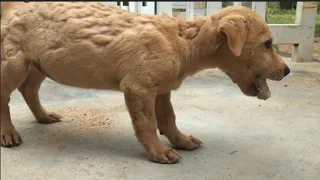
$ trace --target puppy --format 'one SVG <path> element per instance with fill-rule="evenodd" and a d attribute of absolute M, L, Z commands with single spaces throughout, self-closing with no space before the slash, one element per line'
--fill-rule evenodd
<path fill-rule="evenodd" d="M 80 88 L 108 89 L 123 92 L 126 105 L 130 115 L 137 139 L 143 145 L 150 160 L 160 163 L 175 163 L 179 161 L 180 157 L 176 151 L 162 143 L 157 136 L 157 129 L 177 148 L 185 150 L 192 150 L 200 147 L 201 141 L 194 137 L 183 134 L 176 126 L 174 112 L 170 99 L 171 91 L 178 89 L 185 78 L 205 69 L 218 68 L 230 77 L 245 95 L 266 99 L 271 95 L 266 83 L 266 79 L 279 81 L 289 74 L 290 70 L 272 46 L 272 36 L 267 25 L 259 15 L 245 7 L 226 7 L 219 12 L 205 17 L 198 17 L 194 19 L 172 18 L 165 15 L 144 15 L 128 12 L 116 7 L 100 3 L 88 2 L 36 2 L 22 8 L 15 7 L 10 14 L 1 23 L 5 55 L 1 69 L 1 144 L 4 148 L 21 144 L 21 138 L 11 121 L 8 104 L 12 91 L 18 88 L 36 119 L 40 123 L 51 123 L 59 121 L 61 117 L 54 113 L 46 111 L 41 105 L 38 94 L 40 85 L 47 76 L 59 83 Z"/>

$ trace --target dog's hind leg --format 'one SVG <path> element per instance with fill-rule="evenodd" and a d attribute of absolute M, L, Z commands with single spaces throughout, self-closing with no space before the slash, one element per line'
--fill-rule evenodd
<path fill-rule="evenodd" d="M 24 53 L 21 51 L 17 51 L 16 55 L 12 55 L 8 60 L 1 59 L 1 146 L 5 147 L 9 147 L 19 145 L 22 141 L 20 136 L 13 125 L 11 120 L 9 106 L 10 96 L 13 91 L 18 87 L 20 83 L 25 77 L 27 73 L 28 69 L 29 62 L 26 61 Z"/>
<path fill-rule="evenodd" d="M 161 134 L 166 136 L 171 143 L 178 149 L 188 150 L 192 150 L 198 148 L 202 142 L 192 136 L 187 136 L 180 132 L 176 125 L 174 111 L 172 105 L 170 101 L 170 93 L 159 95 L 158 95 L 156 99 L 156 112 L 158 128 Z"/>
<path fill-rule="evenodd" d="M 42 83 L 46 77 L 45 75 L 38 70 L 32 66 L 30 67 L 27 77 L 25 79 L 21 84 L 18 89 L 21 93 L 23 97 L 36 119 L 39 123 L 46 123 L 46 124 L 60 121 L 62 117 L 54 113 L 50 113 L 45 110 L 42 106 L 39 99 L 39 90 Z"/>

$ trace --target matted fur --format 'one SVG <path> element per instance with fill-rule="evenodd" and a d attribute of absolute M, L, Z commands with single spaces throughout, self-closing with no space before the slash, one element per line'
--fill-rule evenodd
<path fill-rule="evenodd" d="M 50 123 L 59 121 L 61 117 L 54 113 L 47 112 L 40 104 L 38 93 L 41 84 L 46 76 L 62 84 L 82 88 L 109 89 L 123 92 L 137 138 L 142 144 L 151 160 L 161 163 L 176 163 L 180 158 L 178 153 L 160 141 L 156 133 L 157 129 L 170 140 L 175 147 L 186 150 L 192 150 L 200 147 L 201 141 L 191 136 L 186 136 L 177 129 L 175 122 L 175 115 L 170 100 L 170 91 L 178 89 L 184 79 L 201 70 L 212 68 L 218 68 L 227 74 L 240 88 L 243 93 L 250 96 L 258 96 L 257 88 L 254 84 L 257 78 L 266 78 L 274 80 L 281 80 L 288 72 L 288 68 L 272 47 L 266 48 L 266 41 L 273 39 L 266 23 L 255 13 L 246 7 L 229 7 L 209 16 L 192 19 L 172 18 L 166 15 L 144 15 L 128 12 L 116 7 L 101 3 L 85 2 L 37 2 L 22 6 L 14 6 L 1 22 L 1 42 L 4 46 L 4 54 L 1 61 L 1 146 L 8 147 L 21 144 L 21 137 L 15 129 L 11 121 L 8 104 L 11 92 L 18 88 L 39 123 Z"/>

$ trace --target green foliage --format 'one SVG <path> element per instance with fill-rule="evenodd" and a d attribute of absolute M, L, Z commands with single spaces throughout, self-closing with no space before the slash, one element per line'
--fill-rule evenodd
<path fill-rule="evenodd" d="M 273 6 L 267 9 L 267 23 L 270 24 L 294 24 L 295 22 L 296 9 L 280 9 L 280 6 Z M 320 13 L 317 14 L 316 23 L 316 34 L 319 35 L 320 35 Z M 320 7 L 318 7 L 318 13 L 319 11 Z"/>

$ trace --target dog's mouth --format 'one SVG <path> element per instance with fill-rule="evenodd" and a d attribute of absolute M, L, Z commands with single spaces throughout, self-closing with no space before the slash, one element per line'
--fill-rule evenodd
<path fill-rule="evenodd" d="M 250 96 L 254 96 L 258 98 L 259 99 L 265 100 L 269 98 L 271 95 L 271 93 L 268 86 L 266 82 L 266 78 L 259 76 L 261 75 L 256 75 L 253 81 L 250 82 L 252 83 L 240 83 L 236 82 L 239 86 L 242 92 L 246 95 Z"/>
<path fill-rule="evenodd" d="M 262 76 L 257 76 L 253 83 L 257 93 L 257 95 L 256 95 L 258 99 L 262 99 L 264 100 L 268 99 L 271 95 L 271 93 L 268 86 L 266 82 L 266 78 L 260 77 Z"/>
<path fill-rule="evenodd" d="M 266 82 L 266 78 L 265 78 L 258 74 L 256 74 L 254 80 L 250 83 L 240 82 L 233 78 L 230 73 L 226 73 L 232 80 L 235 83 L 239 86 L 242 92 L 246 95 L 250 96 L 254 96 L 258 98 L 259 99 L 265 100 L 272 96 L 268 86 Z"/>

